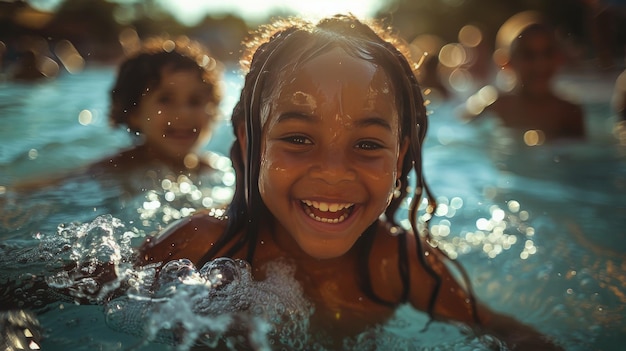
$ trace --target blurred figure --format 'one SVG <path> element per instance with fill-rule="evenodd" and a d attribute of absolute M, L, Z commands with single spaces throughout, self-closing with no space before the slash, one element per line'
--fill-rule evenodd
<path fill-rule="evenodd" d="M 218 106 L 221 100 L 221 69 L 218 64 L 199 43 L 183 37 L 174 41 L 164 37 L 156 37 L 145 41 L 139 52 L 129 57 L 119 68 L 117 79 L 111 92 L 111 107 L 109 119 L 113 127 L 123 127 L 136 136 L 135 145 L 129 149 L 106 158 L 90 167 L 90 172 L 95 175 L 112 172 L 154 171 L 161 175 L 168 173 L 193 175 L 211 168 L 208 162 L 197 153 L 210 137 L 213 125 L 218 116 Z"/>
<path fill-rule="evenodd" d="M 513 39 L 510 45 L 508 63 L 516 76 L 517 84 L 513 90 L 509 93 L 498 96 L 493 101 L 489 101 L 483 109 L 469 118 L 474 118 L 490 113 L 496 116 L 502 122 L 503 126 L 526 133 L 531 132 L 541 141 L 552 141 L 558 139 L 584 139 L 586 134 L 584 116 L 581 106 L 565 100 L 558 96 L 553 90 L 553 78 L 562 64 L 563 60 L 554 32 L 548 25 L 542 22 L 535 22 L 524 26 Z"/>
<path fill-rule="evenodd" d="M 614 52 L 616 35 L 614 26 L 616 20 L 619 20 L 612 9 L 610 2 L 599 0 L 580 0 L 585 9 L 586 23 L 593 48 L 595 52 L 595 58 L 599 67 L 604 69 L 608 69 L 614 66 Z"/>
<path fill-rule="evenodd" d="M 212 175 L 215 169 L 210 164 L 211 153 L 199 154 L 200 149 L 209 139 L 214 125 L 218 117 L 218 106 L 222 97 L 221 79 L 222 65 L 209 55 L 208 50 L 197 42 L 183 36 L 173 41 L 166 37 L 155 37 L 147 40 L 121 64 L 111 94 L 111 103 L 109 119 L 112 126 L 124 128 L 134 136 L 134 146 L 109 156 L 77 172 L 72 172 L 73 176 L 85 176 L 107 183 L 113 181 L 115 185 L 121 185 L 125 192 L 132 195 L 150 189 L 158 189 L 165 178 L 175 181 L 180 175 L 196 183 L 201 176 Z M 53 180 L 36 181 L 16 185 L 17 190 L 26 190 L 55 184 L 68 177 L 64 176 Z"/>
<path fill-rule="evenodd" d="M 612 104 L 613 108 L 618 115 L 620 120 L 626 121 L 626 70 L 624 70 L 618 77 L 615 83 L 612 100 Z"/>
<path fill-rule="evenodd" d="M 58 76 L 59 72 L 59 65 L 54 58 L 55 55 L 50 51 L 49 45 L 50 40 L 38 35 L 21 35 L 13 38 L 6 44 L 0 41 L 0 57 L 6 52 L 8 53 L 6 64 L 7 65 L 6 78 L 11 81 L 19 83 L 37 82 L 50 80 Z"/>
<path fill-rule="evenodd" d="M 10 75 L 10 79 L 15 81 L 24 82 L 37 81 L 46 78 L 46 75 L 39 69 L 37 61 L 37 56 L 35 52 L 31 50 L 25 50 L 20 56 L 13 71 Z"/>
<path fill-rule="evenodd" d="M 617 114 L 616 122 L 613 129 L 613 133 L 620 145 L 626 146 L 626 70 L 623 70 L 616 80 L 611 102 L 614 110 Z"/>

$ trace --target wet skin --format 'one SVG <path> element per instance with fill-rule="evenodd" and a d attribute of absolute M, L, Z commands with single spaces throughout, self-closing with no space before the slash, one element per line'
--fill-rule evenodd
<path fill-rule="evenodd" d="M 533 131 L 539 133 L 545 141 L 552 141 L 560 139 L 584 139 L 586 134 L 584 116 L 582 108 L 578 105 L 563 99 L 553 92 L 553 80 L 562 61 L 556 42 L 550 34 L 542 30 L 530 30 L 515 40 L 512 49 L 511 64 L 519 80 L 518 89 L 510 94 L 501 95 L 495 103 L 488 107 L 487 111 L 493 112 L 498 116 L 505 126 L 523 132 Z"/>
<path fill-rule="evenodd" d="M 273 216 L 260 227 L 257 247 L 252 265 L 255 279 L 264 279 L 264 264 L 285 256 L 296 265 L 296 279 L 301 282 L 306 295 L 317 307 L 311 323 L 317 328 L 329 330 L 340 339 L 359 332 L 390 317 L 394 309 L 371 300 L 361 291 L 357 272 L 362 269 L 369 270 L 375 294 L 385 300 L 397 303 L 401 301 L 403 284 L 398 269 L 398 239 L 391 234 L 388 225 L 382 222 L 378 225 L 376 239 L 369 257 L 369 267 L 359 267 L 359 253 L 353 245 L 369 225 L 379 218 L 388 205 L 408 142 L 400 142 L 399 121 L 390 82 L 383 70 L 371 63 L 353 58 L 341 50 L 336 49 L 311 60 L 283 78 L 273 93 L 263 129 L 259 187 L 263 200 Z M 224 221 L 203 215 L 197 215 L 176 225 L 154 239 L 149 239 L 140 250 L 145 263 L 186 257 L 195 262 L 210 248 L 224 228 Z M 469 323 L 471 319 L 465 293 L 438 262 L 439 255 L 432 251 L 428 258 L 442 275 L 444 287 L 440 298 L 448 304 L 438 304 L 437 313 L 443 316 L 453 316 Z M 435 281 L 425 272 L 416 255 L 415 238 L 411 234 L 408 238 L 409 261 L 411 266 L 411 303 L 419 309 L 426 309 Z M 233 257 L 245 259 L 244 247 Z M 239 139 L 245 141 L 245 130 L 239 128 Z"/>
<path fill-rule="evenodd" d="M 537 31 L 531 31 L 518 38 L 515 43 L 511 63 L 518 76 L 523 90 L 528 94 L 534 95 L 551 94 L 552 80 L 562 62 L 561 57 L 558 52 L 554 39 L 545 33 Z"/>
<path fill-rule="evenodd" d="M 263 200 L 275 219 L 275 234 L 277 243 L 292 252 L 302 251 L 309 256 L 320 259 L 338 257 L 347 252 L 370 224 L 374 222 L 387 207 L 397 179 L 397 173 L 408 144 L 400 145 L 398 115 L 389 80 L 382 69 L 366 61 L 353 58 L 340 49 L 333 50 L 314 58 L 283 77 L 274 93 L 263 131 L 259 188 Z"/>
<path fill-rule="evenodd" d="M 145 139 L 144 147 L 157 159 L 182 162 L 183 158 L 202 144 L 210 135 L 210 122 L 215 112 L 215 108 L 210 98 L 209 87 L 202 81 L 197 72 L 189 70 L 173 70 L 164 68 L 161 73 L 161 80 L 158 86 L 148 89 L 146 94 L 141 98 L 137 108 L 130 117 L 129 126 L 134 129 L 139 130 Z"/>
<path fill-rule="evenodd" d="M 264 280 L 266 264 L 283 257 L 295 265 L 295 277 L 301 284 L 305 295 L 316 307 L 309 326 L 312 332 L 322 331 L 327 343 L 338 349 L 345 337 L 357 334 L 376 324 L 386 322 L 393 314 L 396 308 L 371 300 L 362 290 L 358 271 L 367 270 L 375 296 L 394 304 L 401 304 L 404 285 L 399 268 L 398 237 L 394 236 L 388 223 L 378 222 L 367 268 L 361 266 L 361 254 L 354 244 L 366 228 L 380 216 L 388 205 L 408 142 L 400 140 L 398 117 L 390 81 L 382 69 L 366 61 L 354 59 L 338 48 L 310 60 L 284 76 L 270 96 L 263 126 L 259 188 L 262 198 L 272 215 L 260 224 L 252 266 L 255 280 Z M 174 224 L 154 238 L 149 238 L 139 250 L 140 265 L 186 257 L 196 264 L 224 232 L 228 218 L 198 213 Z M 447 269 L 441 253 L 422 241 L 426 251 L 425 259 L 438 274 L 441 283 L 433 312 L 437 319 L 454 320 L 471 326 L 475 322 L 467 294 Z M 504 315 L 496 314 L 478 302 L 478 312 L 485 330 L 516 344 L 522 349 L 557 349 L 534 330 Z M 426 311 L 437 284 L 419 261 L 417 246 L 420 237 L 409 233 L 406 237 L 408 266 L 408 303 L 419 310 Z M 232 258 L 246 259 L 248 247 L 242 247 L 232 254 Z M 238 137 L 245 156 L 245 127 L 239 126 Z M 238 238 L 218 251 L 215 257 L 223 256 Z"/>

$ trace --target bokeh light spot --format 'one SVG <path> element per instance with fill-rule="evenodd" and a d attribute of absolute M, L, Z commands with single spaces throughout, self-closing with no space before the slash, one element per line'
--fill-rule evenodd
<path fill-rule="evenodd" d="M 462 27 L 458 35 L 459 42 L 463 45 L 467 47 L 476 47 L 481 43 L 482 39 L 482 33 L 478 27 L 471 25 L 467 25 Z"/>
<path fill-rule="evenodd" d="M 90 110 L 83 110 L 79 113 L 78 117 L 78 121 L 80 124 L 85 126 L 91 124 L 93 121 L 93 116 Z"/>

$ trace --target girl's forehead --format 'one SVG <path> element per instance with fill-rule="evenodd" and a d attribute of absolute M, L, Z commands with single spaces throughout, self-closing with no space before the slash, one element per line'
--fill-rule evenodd
<path fill-rule="evenodd" d="M 349 83 L 355 86 L 367 86 L 378 83 L 389 84 L 384 67 L 378 64 L 371 59 L 367 60 L 363 58 L 350 54 L 340 47 L 336 47 L 328 51 L 317 55 L 295 65 L 292 70 L 288 70 L 290 76 L 295 79 L 309 79 L 313 83 L 321 83 L 328 79 L 338 81 L 343 78 L 344 83 Z M 378 81 L 373 81 L 374 78 L 378 78 Z"/>
<path fill-rule="evenodd" d="M 269 100 L 274 102 L 274 107 L 281 107 L 275 105 L 300 105 L 310 109 L 335 108 L 339 107 L 349 110 L 376 110 L 381 113 L 387 113 L 395 108 L 395 101 L 391 82 L 383 66 L 361 58 L 354 57 L 340 48 L 334 48 L 329 51 L 318 55 L 296 66 L 288 67 L 280 74 L 278 80 L 274 85 L 273 93 Z"/>
<path fill-rule="evenodd" d="M 537 30 L 532 30 L 534 31 L 529 31 L 520 36 L 514 41 L 513 45 L 513 49 L 514 53 L 518 52 L 522 50 L 527 50 L 532 49 L 538 47 L 556 47 L 556 40 L 550 35 L 552 34 L 546 32 Z"/>
<path fill-rule="evenodd" d="M 169 66 L 166 66 L 162 68 L 161 67 L 159 76 L 149 84 L 154 88 L 165 88 L 169 86 L 181 86 L 192 85 L 196 86 L 203 85 L 209 85 L 203 81 L 202 77 L 197 70 L 186 68 L 177 68 Z"/>

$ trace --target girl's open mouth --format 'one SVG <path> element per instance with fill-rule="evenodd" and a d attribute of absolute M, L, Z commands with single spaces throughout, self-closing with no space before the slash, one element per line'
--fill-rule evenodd
<path fill-rule="evenodd" d="M 168 128 L 165 132 L 165 136 L 172 139 L 184 139 L 182 140 L 190 139 L 196 139 L 198 134 L 196 129 L 195 128 L 191 129 L 182 129 Z"/>
<path fill-rule="evenodd" d="M 354 203 L 334 203 L 322 202 L 307 200 L 301 200 L 302 207 L 307 215 L 318 222 L 335 224 L 343 222 L 348 218 L 353 211 L 354 207 Z"/>

